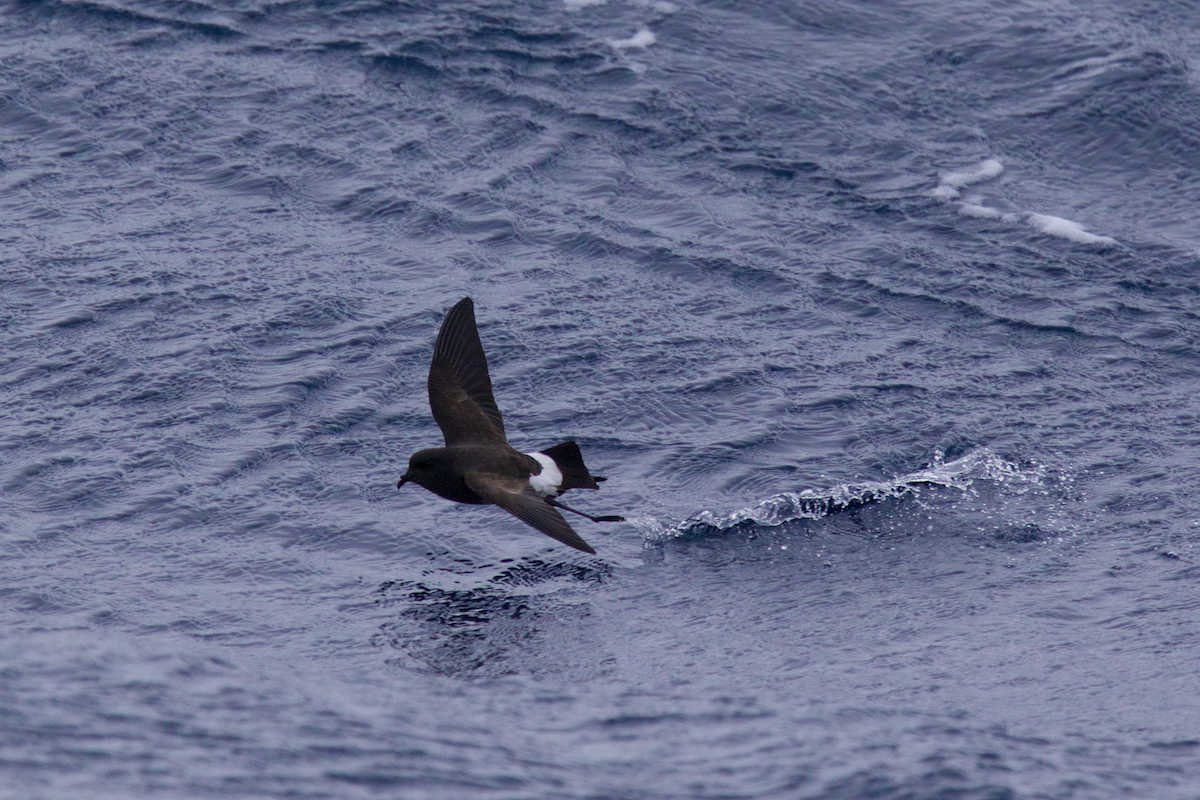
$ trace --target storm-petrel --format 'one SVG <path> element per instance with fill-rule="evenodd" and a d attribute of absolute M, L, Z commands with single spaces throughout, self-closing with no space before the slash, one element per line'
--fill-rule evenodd
<path fill-rule="evenodd" d="M 606 479 L 590 474 L 574 441 L 567 441 L 543 451 L 528 454 L 517 451 L 507 442 L 502 417 L 495 402 L 485 356 L 476 326 L 472 299 L 466 296 L 447 313 L 437 338 L 428 379 L 428 392 L 432 413 L 445 438 L 445 447 L 421 450 L 411 455 L 408 468 L 396 486 L 412 481 L 444 498 L 460 503 L 497 505 L 548 536 L 586 553 L 596 553 L 569 525 L 556 509 L 567 510 L 596 522 L 624 520 L 619 516 L 593 516 L 564 506 L 554 498 L 572 488 L 599 489 L 597 482 Z"/>

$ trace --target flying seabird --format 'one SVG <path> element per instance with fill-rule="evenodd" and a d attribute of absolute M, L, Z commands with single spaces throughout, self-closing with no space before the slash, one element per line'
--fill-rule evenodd
<path fill-rule="evenodd" d="M 594 554 L 594 549 L 575 532 L 556 509 L 567 510 L 596 522 L 623 521 L 621 515 L 593 516 L 565 506 L 554 499 L 567 490 L 577 488 L 598 489 L 603 477 L 590 475 L 575 441 L 567 441 L 536 453 L 521 453 L 508 444 L 501 415 L 494 399 L 487 364 L 475 322 L 473 300 L 466 296 L 447 312 L 437 338 L 428 379 L 428 392 L 432 413 L 443 434 L 446 447 L 424 449 L 413 454 L 397 488 L 411 481 L 446 499 L 461 503 L 497 505 L 546 535 L 579 550 Z"/>

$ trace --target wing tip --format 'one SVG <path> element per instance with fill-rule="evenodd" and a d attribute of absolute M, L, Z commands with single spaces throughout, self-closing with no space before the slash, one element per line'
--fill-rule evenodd
<path fill-rule="evenodd" d="M 495 475 L 468 472 L 463 476 L 466 485 L 484 500 L 497 506 L 536 530 L 561 543 L 594 556 L 597 552 L 571 527 L 557 510 L 534 492 L 530 486 L 518 479 Z"/>
<path fill-rule="evenodd" d="M 469 320 L 473 328 L 475 319 L 473 299 L 467 295 L 453 305 L 444 315 L 442 324 L 439 330 L 439 343 L 451 336 L 453 331 Z"/>
<path fill-rule="evenodd" d="M 552 531 L 538 526 L 532 526 L 559 542 L 575 549 L 592 555 L 596 555 L 596 551 L 567 523 L 563 520 L 566 530 L 570 535 L 561 531 L 550 532 Z"/>

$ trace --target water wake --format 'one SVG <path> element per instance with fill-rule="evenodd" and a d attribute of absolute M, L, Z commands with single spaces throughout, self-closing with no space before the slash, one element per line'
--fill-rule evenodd
<path fill-rule="evenodd" d="M 1023 467 L 986 450 L 978 450 L 948 462 L 937 451 L 931 464 L 925 468 L 887 481 L 837 485 L 828 489 L 779 493 L 745 508 L 728 513 L 721 513 L 705 510 L 673 526 L 643 521 L 645 544 L 652 545 L 674 539 L 706 536 L 750 525 L 772 527 L 803 519 L 818 519 L 835 512 L 885 500 L 919 493 L 922 487 L 933 486 L 969 490 L 977 480 L 1028 486 L 1040 486 L 1044 481 L 1047 469 L 1041 465 Z"/>

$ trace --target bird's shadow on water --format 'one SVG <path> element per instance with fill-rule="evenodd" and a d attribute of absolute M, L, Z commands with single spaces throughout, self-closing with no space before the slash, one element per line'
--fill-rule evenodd
<path fill-rule="evenodd" d="M 581 624 L 592 614 L 585 591 L 609 580 L 614 568 L 603 562 L 550 561 L 529 556 L 489 577 L 464 575 L 454 588 L 440 587 L 417 581 L 400 580 L 384 582 L 375 593 L 377 605 L 400 608 L 393 620 L 382 625 L 372 641 L 375 646 L 400 651 L 391 663 L 402 668 L 459 678 L 492 678 L 516 674 L 538 674 L 602 670 L 603 659 L 581 654 L 589 649 L 585 625 Z"/>

